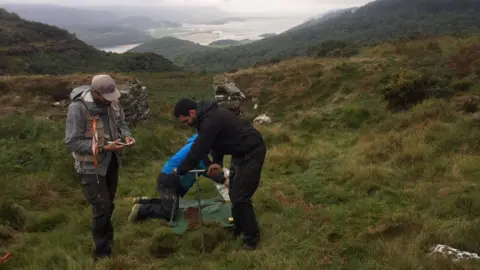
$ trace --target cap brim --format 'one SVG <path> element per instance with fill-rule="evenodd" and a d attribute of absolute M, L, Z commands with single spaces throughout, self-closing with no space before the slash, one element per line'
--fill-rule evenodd
<path fill-rule="evenodd" d="M 113 101 L 119 99 L 121 95 L 121 93 L 117 90 L 119 89 L 115 89 L 115 91 L 111 93 L 101 95 L 104 96 L 102 97 L 109 101 Z"/>

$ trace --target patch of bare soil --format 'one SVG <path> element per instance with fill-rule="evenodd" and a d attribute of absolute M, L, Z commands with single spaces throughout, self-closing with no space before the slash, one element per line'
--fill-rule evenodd
<path fill-rule="evenodd" d="M 199 228 L 200 224 L 200 212 L 198 208 L 190 207 L 191 208 L 187 208 L 185 212 L 184 217 L 189 223 L 188 228 L 188 230 L 191 230 Z"/>

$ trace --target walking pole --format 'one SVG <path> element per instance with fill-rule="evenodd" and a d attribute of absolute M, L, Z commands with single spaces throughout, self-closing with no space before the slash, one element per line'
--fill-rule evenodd
<path fill-rule="evenodd" d="M 205 252 L 204 237 L 204 230 L 201 207 L 200 193 L 199 178 L 200 174 L 205 172 L 205 170 L 192 170 L 188 172 L 190 172 L 195 173 L 196 177 L 197 200 L 198 204 L 200 221 L 201 238 L 201 242 L 202 252 L 203 254 Z"/>

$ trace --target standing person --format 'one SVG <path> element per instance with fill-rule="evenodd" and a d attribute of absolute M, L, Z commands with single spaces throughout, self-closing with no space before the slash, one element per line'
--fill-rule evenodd
<path fill-rule="evenodd" d="M 260 240 L 260 234 L 251 199 L 258 187 L 266 153 L 266 147 L 262 135 L 248 122 L 241 119 L 234 113 L 217 105 L 217 103 L 206 101 L 195 102 L 189 99 L 180 99 L 174 109 L 174 115 L 181 122 L 192 127 L 196 127 L 199 135 L 186 158 L 178 168 L 174 170 L 176 174 L 183 175 L 196 166 L 200 160 L 212 149 L 213 163 L 208 164 L 208 175 L 217 175 L 222 168 L 224 155 L 232 155 L 232 163 L 235 168 L 235 175 L 230 177 L 229 194 L 232 204 L 232 213 L 234 221 L 234 238 L 243 233 L 243 248 L 247 250 L 255 250 Z"/>
<path fill-rule="evenodd" d="M 123 138 L 128 145 L 135 143 L 125 120 L 124 113 L 119 101 L 120 93 L 117 89 L 115 81 L 109 75 L 98 75 L 93 77 L 90 86 L 77 88 L 73 90 L 70 97 L 72 101 L 68 108 L 66 123 L 66 144 L 68 149 L 72 154 L 75 160 L 75 170 L 80 176 L 84 196 L 92 208 L 91 232 L 95 247 L 92 253 L 94 261 L 111 255 L 114 235 L 111 220 L 114 208 L 114 200 L 118 182 L 118 168 L 122 165 L 118 153 L 126 146 L 120 143 Z"/>

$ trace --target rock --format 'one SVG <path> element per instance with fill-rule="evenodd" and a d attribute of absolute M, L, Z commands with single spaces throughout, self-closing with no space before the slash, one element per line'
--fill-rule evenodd
<path fill-rule="evenodd" d="M 214 77 L 213 83 L 214 97 L 219 106 L 223 107 L 238 113 L 240 109 L 241 104 L 246 100 L 246 95 L 238 88 L 234 82 L 230 80 L 227 76 L 223 75 L 218 75 Z"/>
<path fill-rule="evenodd" d="M 61 100 L 61 101 L 53 103 L 52 106 L 57 107 L 66 107 L 68 106 L 68 102 L 65 100 Z"/>
<path fill-rule="evenodd" d="M 148 101 L 148 96 L 147 87 L 143 86 L 139 80 L 135 80 L 132 84 L 118 84 L 117 87 L 121 93 L 120 102 L 123 108 L 125 115 L 126 120 L 129 125 L 133 125 L 137 122 L 150 118 L 150 109 Z"/>
<path fill-rule="evenodd" d="M 272 121 L 270 117 L 269 118 L 266 114 L 262 114 L 258 116 L 254 119 L 254 123 L 263 124 L 270 124 Z"/>
<path fill-rule="evenodd" d="M 430 254 L 429 252 L 430 255 L 439 254 L 443 255 L 445 257 L 450 257 L 454 262 L 467 259 L 474 259 L 479 260 L 480 256 L 477 254 L 459 250 L 446 245 L 439 244 L 434 247 L 429 248 Z"/>
<path fill-rule="evenodd" d="M 15 107 L 19 107 L 23 105 L 25 103 L 21 100 L 23 99 L 19 96 L 15 96 L 11 102 L 11 105 Z"/>

